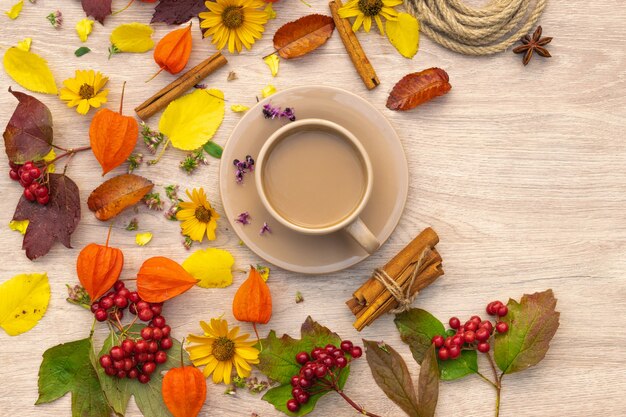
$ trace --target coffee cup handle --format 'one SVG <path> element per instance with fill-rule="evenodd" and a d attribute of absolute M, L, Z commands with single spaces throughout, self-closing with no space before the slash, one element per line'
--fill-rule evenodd
<path fill-rule="evenodd" d="M 346 232 L 365 250 L 370 254 L 374 253 L 380 246 L 380 242 L 378 240 L 359 217 L 353 222 L 345 227 Z"/>

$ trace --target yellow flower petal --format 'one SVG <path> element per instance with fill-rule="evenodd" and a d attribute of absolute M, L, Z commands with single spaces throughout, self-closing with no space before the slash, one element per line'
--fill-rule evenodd
<path fill-rule="evenodd" d="M 268 66 L 270 69 L 272 76 L 275 77 L 277 76 L 279 67 L 280 60 L 277 54 L 272 54 L 265 58 L 264 61 Z"/>
<path fill-rule="evenodd" d="M 276 87 L 270 84 L 263 88 L 261 92 L 263 98 L 269 97 L 270 96 L 277 92 Z"/>
<path fill-rule="evenodd" d="M 268 20 L 271 19 L 275 19 L 277 15 L 273 8 L 272 3 L 267 3 L 266 7 L 264 8 L 264 12 L 266 13 Z"/>
<path fill-rule="evenodd" d="M 231 111 L 232 111 L 236 113 L 240 113 L 245 112 L 249 110 L 249 107 L 244 105 L 238 104 L 233 104 L 235 105 L 231 105 Z"/>
<path fill-rule="evenodd" d="M 20 220 L 22 221 L 15 220 L 11 220 L 9 224 L 9 228 L 14 231 L 16 231 L 24 235 L 29 224 L 29 220 Z"/>
<path fill-rule="evenodd" d="M 153 238 L 153 234 L 149 232 L 143 232 L 145 233 L 140 233 L 136 234 L 136 244 L 140 246 L 144 246 L 149 243 L 152 239 Z"/>
<path fill-rule="evenodd" d="M 18 48 L 25 51 L 29 51 L 31 47 L 32 42 L 32 38 L 26 38 L 17 43 L 17 48 Z"/>
<path fill-rule="evenodd" d="M 20 0 L 11 7 L 6 13 L 6 14 L 9 18 L 13 20 L 17 18 L 21 12 L 23 7 L 23 0 Z"/>
<path fill-rule="evenodd" d="M 86 42 L 88 35 L 93 31 L 94 20 L 89 19 L 85 18 L 78 21 L 75 27 L 75 29 L 79 38 L 82 42 Z"/>

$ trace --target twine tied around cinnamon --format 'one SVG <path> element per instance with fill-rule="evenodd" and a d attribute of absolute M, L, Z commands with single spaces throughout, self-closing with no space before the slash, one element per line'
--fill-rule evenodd
<path fill-rule="evenodd" d="M 423 262 L 430 252 L 430 248 L 425 248 L 421 253 L 417 261 L 414 265 L 413 271 L 407 285 L 405 287 L 404 292 L 400 285 L 381 268 L 376 268 L 374 271 L 373 277 L 382 284 L 398 303 L 397 307 L 388 311 L 389 314 L 398 314 L 403 312 L 409 310 L 415 298 L 420 293 L 417 291 L 413 294 L 411 294 L 411 289 L 420 270 Z"/>
<path fill-rule="evenodd" d="M 492 0 L 483 7 L 477 8 L 468 6 L 461 0 L 404 0 L 407 11 L 420 21 L 420 31 L 437 43 L 449 49 L 462 54 L 471 55 L 485 55 L 497 53 L 505 50 L 529 32 L 536 23 L 546 7 L 547 0 Z"/>

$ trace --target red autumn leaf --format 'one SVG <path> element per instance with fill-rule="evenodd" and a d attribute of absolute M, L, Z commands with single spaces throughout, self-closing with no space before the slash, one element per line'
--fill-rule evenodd
<path fill-rule="evenodd" d="M 299 57 L 312 51 L 325 43 L 332 34 L 335 27 L 332 17 L 316 14 L 312 14 L 300 18 L 295 21 L 287 23 L 277 30 L 273 39 L 274 46 L 280 56 L 287 59 Z"/>
<path fill-rule="evenodd" d="M 49 174 L 49 194 L 50 198 L 48 204 L 42 205 L 28 200 L 22 195 L 12 219 L 17 221 L 30 220 L 24 237 L 22 248 L 26 250 L 26 256 L 31 260 L 35 259 L 48 253 L 56 240 L 60 241 L 66 248 L 71 248 L 70 236 L 75 230 L 80 220 L 80 205 L 79 190 L 77 186 L 69 177 L 59 174 Z"/>
<path fill-rule="evenodd" d="M 112 0 L 81 0 L 82 7 L 85 12 L 87 16 L 91 16 L 102 24 L 107 16 L 112 15 Z"/>
<path fill-rule="evenodd" d="M 50 111 L 46 105 L 34 97 L 21 92 L 13 91 L 9 86 L 9 91 L 17 98 L 19 102 L 7 125 L 3 135 L 5 144 L 5 150 L 9 160 L 15 163 L 22 164 L 27 161 L 35 161 L 40 160 L 50 152 L 53 139 L 52 116 Z"/>
<path fill-rule="evenodd" d="M 183 24 L 207 9 L 205 5 L 205 0 L 161 0 L 155 8 L 151 23 L 156 23 L 161 22 L 172 25 L 176 25 Z"/>
<path fill-rule="evenodd" d="M 253 267 L 251 267 L 248 278 L 244 282 L 237 291 L 233 300 L 233 315 L 239 321 L 266 324 L 270 320 L 272 313 L 272 302 L 270 290 L 258 271 Z"/>
<path fill-rule="evenodd" d="M 155 303 L 163 302 L 179 295 L 188 290 L 196 284 L 197 280 L 192 276 L 178 263 L 166 257 L 152 257 L 143 263 L 137 275 L 137 290 L 141 298 L 145 301 Z"/>
<path fill-rule="evenodd" d="M 430 68 L 420 72 L 409 74 L 402 78 L 393 88 L 388 98 L 386 105 L 390 110 L 399 110 L 404 111 L 409 110 L 434 98 L 446 94 L 451 88 L 448 75 L 443 69 L 437 68 Z"/>
<path fill-rule="evenodd" d="M 99 110 L 94 116 L 91 123 L 89 132 L 91 148 L 93 153 L 103 169 L 103 175 L 125 162 L 132 152 L 136 145 L 138 134 L 138 125 L 134 117 L 122 116 L 122 104 L 120 104 L 120 109 L 119 113 L 106 109 Z M 124 91 L 123 87 L 121 101 L 123 104 Z"/>
<path fill-rule="evenodd" d="M 78 256 L 76 268 L 78 277 L 82 285 L 89 295 L 92 301 L 96 301 L 112 287 L 119 277 L 124 263 L 124 257 L 121 249 L 108 247 L 108 237 L 105 246 L 93 243 L 89 244 L 82 249 Z"/>
<path fill-rule="evenodd" d="M 162 384 L 162 392 L 163 400 L 168 409 L 174 417 L 196 417 L 199 413 L 203 406 L 206 398 L 206 381 L 202 371 L 192 366 L 186 366 L 170 369 L 164 376 Z"/>
<path fill-rule="evenodd" d="M 146 194 L 152 190 L 154 184 L 146 178 L 132 174 L 122 174 L 106 181 L 94 190 L 90 195 L 87 202 L 88 208 L 95 213 L 97 219 L 104 221 L 116 216 L 125 209 L 139 202 Z"/>

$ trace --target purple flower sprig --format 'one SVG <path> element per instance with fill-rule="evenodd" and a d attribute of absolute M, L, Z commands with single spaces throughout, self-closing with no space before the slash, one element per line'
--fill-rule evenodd
<path fill-rule="evenodd" d="M 292 107 L 287 107 L 283 110 L 280 106 L 274 106 L 270 103 L 268 103 L 263 106 L 262 113 L 266 119 L 278 119 L 283 118 L 287 119 L 292 122 L 296 120 L 295 112 Z"/>
<path fill-rule="evenodd" d="M 266 232 L 271 234 L 272 232 L 267 222 L 264 222 L 262 227 L 260 230 L 259 235 L 264 236 Z"/>
<path fill-rule="evenodd" d="M 235 222 L 240 223 L 245 226 L 246 225 L 250 224 L 250 219 L 251 217 L 248 211 L 246 211 L 241 213 L 240 213 L 235 220 Z"/>
<path fill-rule="evenodd" d="M 232 164 L 236 167 L 235 172 L 235 179 L 238 184 L 241 184 L 243 181 L 245 173 L 246 174 L 254 171 L 255 162 L 253 158 L 249 155 L 247 155 L 245 160 L 241 161 L 239 159 L 235 159 Z"/>

